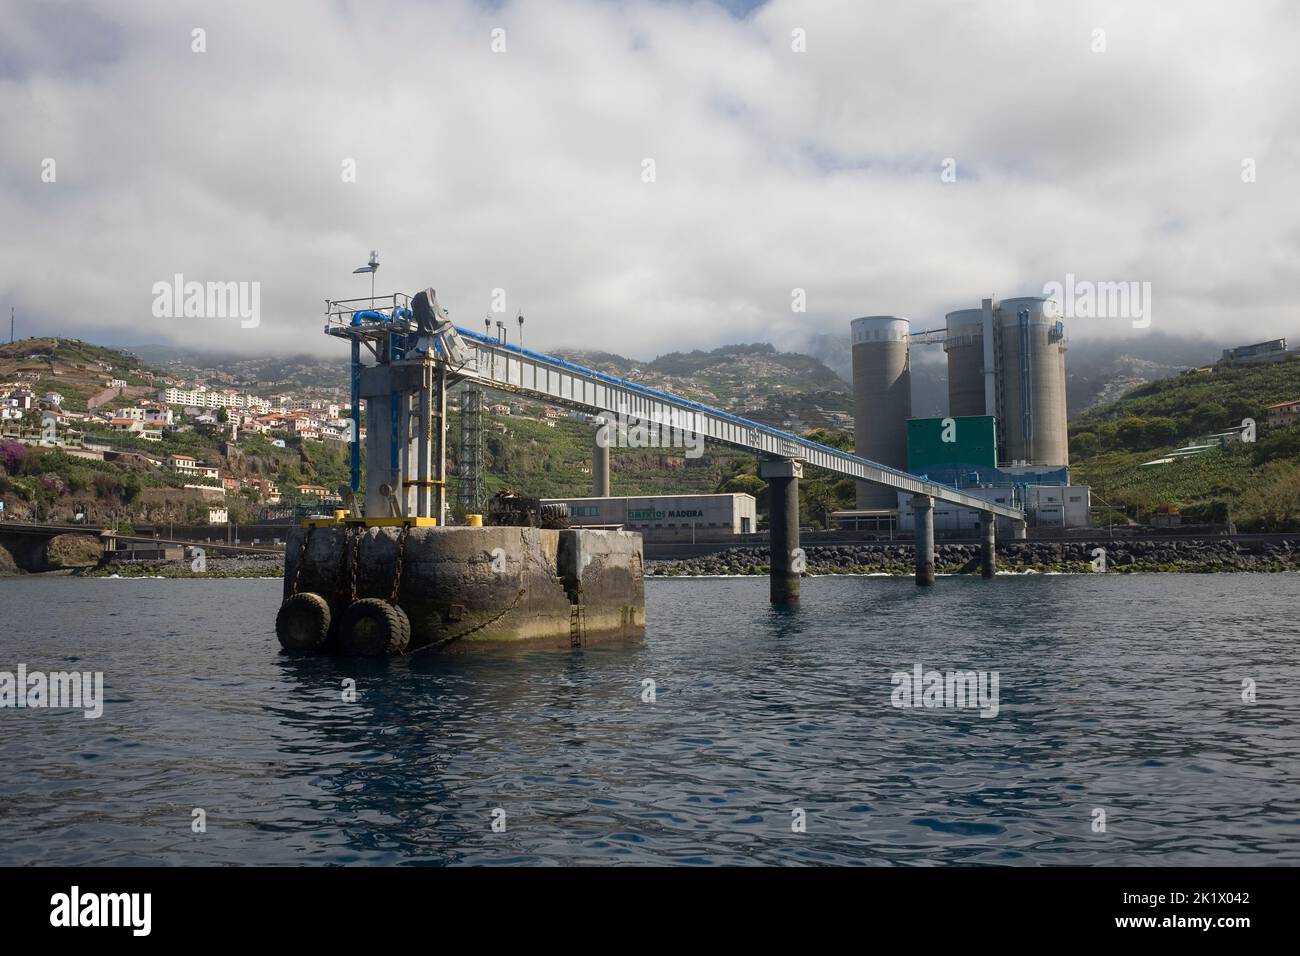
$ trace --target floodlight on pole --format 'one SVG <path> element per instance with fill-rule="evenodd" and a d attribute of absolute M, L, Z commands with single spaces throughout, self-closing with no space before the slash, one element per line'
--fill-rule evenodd
<path fill-rule="evenodd" d="M 371 298 L 373 303 L 375 291 L 375 274 L 380 265 L 376 250 L 371 250 L 368 264 L 353 270 L 353 274 L 357 274 L 370 273 L 372 280 L 372 294 Z"/>

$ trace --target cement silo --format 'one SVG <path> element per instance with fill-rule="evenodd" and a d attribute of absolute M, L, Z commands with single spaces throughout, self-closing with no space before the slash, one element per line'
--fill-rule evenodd
<path fill-rule="evenodd" d="M 947 360 L 949 415 L 955 417 L 996 414 L 996 409 L 986 409 L 986 390 L 984 372 L 985 355 L 983 329 L 984 317 L 983 310 L 978 308 L 954 311 L 946 314 L 946 332 L 944 344 Z"/>
<path fill-rule="evenodd" d="M 1005 442 L 1003 456 L 1007 463 L 1023 462 L 1032 465 L 1056 468 L 1068 465 L 1068 447 L 1064 357 L 1066 345 L 1059 307 L 1054 301 L 1040 296 L 1004 299 L 996 305 L 999 417 L 999 432 Z"/>
<path fill-rule="evenodd" d="M 905 471 L 907 458 L 907 421 L 911 417 L 910 324 L 909 319 L 893 316 L 870 316 L 851 320 L 854 396 L 855 450 L 859 456 Z M 857 487 L 857 506 L 859 510 L 897 509 L 897 492 L 861 481 Z"/>

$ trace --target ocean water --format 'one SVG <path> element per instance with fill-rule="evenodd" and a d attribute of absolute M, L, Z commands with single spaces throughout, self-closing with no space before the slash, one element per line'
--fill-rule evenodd
<path fill-rule="evenodd" d="M 117 580 L 34 577 L 0 580 L 0 671 L 103 671 L 106 698 L 100 719 L 69 710 L 0 709 L 0 864 L 346 864 L 1203 865 L 1300 863 L 1299 575 L 1099 575 L 940 579 L 932 590 L 889 577 L 805 578 L 801 608 L 772 609 L 765 579 L 654 579 L 647 581 L 647 636 L 643 641 L 567 651 L 538 650 L 376 661 L 289 658 L 280 653 L 272 629 L 281 586 L 274 580 Z M 998 672 L 997 716 L 969 708 L 898 708 L 891 674 L 921 670 Z M 355 681 L 356 701 L 344 700 L 345 681 Z M 207 832 L 193 832 L 199 809 Z"/>

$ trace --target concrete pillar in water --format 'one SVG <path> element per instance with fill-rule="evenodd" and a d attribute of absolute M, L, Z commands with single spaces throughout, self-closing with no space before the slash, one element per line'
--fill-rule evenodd
<path fill-rule="evenodd" d="M 795 460 L 765 460 L 760 462 L 759 474 L 768 484 L 770 551 L 770 602 L 779 605 L 797 604 L 800 599 L 800 574 L 804 566 L 804 557 L 799 545 L 799 513 L 798 480 L 802 475 L 802 463 Z"/>
<path fill-rule="evenodd" d="M 981 573 L 984 578 L 993 578 L 996 570 L 996 555 L 995 551 L 996 537 L 996 525 L 995 516 L 990 512 L 980 512 L 981 547 L 980 557 L 981 565 Z"/>
<path fill-rule="evenodd" d="M 609 450 L 612 428 L 611 422 L 607 418 L 598 417 L 593 442 L 593 462 L 592 466 L 593 484 L 593 497 L 610 497 L 610 454 Z"/>
<path fill-rule="evenodd" d="M 1013 519 L 1013 538 L 1016 540 L 1025 540 L 1027 537 L 1027 523 L 1024 519 L 1018 520 Z"/>
<path fill-rule="evenodd" d="M 915 528 L 916 584 L 924 586 L 933 585 L 935 581 L 934 512 L 934 499 L 927 495 L 914 495 L 912 499 Z"/>

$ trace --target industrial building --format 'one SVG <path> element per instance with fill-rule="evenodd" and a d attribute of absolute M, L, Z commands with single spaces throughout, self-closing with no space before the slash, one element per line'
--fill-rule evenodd
<path fill-rule="evenodd" d="M 1284 361 L 1296 356 L 1296 351 L 1289 350 L 1285 337 L 1260 343 L 1223 350 L 1222 361 L 1233 365 L 1256 364 L 1254 363 Z"/>
<path fill-rule="evenodd" d="M 1022 508 L 1029 528 L 1060 529 L 1089 527 L 1090 522 L 1090 490 L 1089 486 L 1065 485 L 1014 484 L 998 486 L 965 488 L 967 493 L 987 501 Z M 979 527 L 979 512 L 939 502 L 934 509 L 934 526 L 936 531 L 977 531 Z M 910 495 L 899 494 L 896 531 L 911 532 L 915 527 Z"/>
<path fill-rule="evenodd" d="M 640 532 L 646 541 L 668 541 L 687 542 L 730 535 L 755 533 L 757 529 L 756 499 L 748 493 L 713 494 L 543 499 L 543 504 L 565 504 L 569 506 L 570 520 L 575 527 L 618 528 Z"/>
<path fill-rule="evenodd" d="M 1068 342 L 1058 303 L 1041 295 L 998 300 L 985 298 L 979 307 L 948 312 L 943 328 L 913 332 L 911 320 L 886 314 L 851 320 L 855 413 L 855 450 L 858 455 L 964 490 L 990 501 L 1028 509 L 1033 527 L 1087 527 L 1091 499 L 1087 487 L 1070 485 L 1064 355 Z M 947 418 L 911 419 L 910 364 L 912 345 L 942 344 L 947 358 L 949 410 Z M 855 510 L 834 513 L 838 527 L 855 530 L 902 530 L 910 527 L 911 506 L 887 489 L 859 483 Z M 945 505 L 935 511 L 935 527 L 951 530 L 978 529 L 978 512 Z"/>

